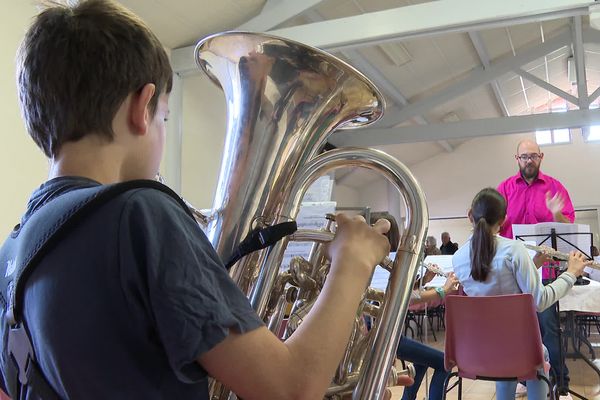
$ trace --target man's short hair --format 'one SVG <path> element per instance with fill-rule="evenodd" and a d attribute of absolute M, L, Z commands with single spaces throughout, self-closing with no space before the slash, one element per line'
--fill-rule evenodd
<path fill-rule="evenodd" d="M 151 112 L 155 113 L 159 94 L 170 91 L 172 86 L 172 71 L 166 52 L 157 38 L 141 19 L 122 6 L 110 0 L 82 0 L 72 7 L 53 2 L 35 18 L 19 49 L 17 59 L 17 82 L 20 105 L 27 129 L 31 137 L 49 158 L 57 155 L 63 143 L 70 141 L 76 141 L 89 134 L 97 134 L 110 141 L 113 137 L 112 123 L 117 110 L 130 93 L 139 92 L 148 82 L 156 85 L 156 91 L 149 104 Z"/>

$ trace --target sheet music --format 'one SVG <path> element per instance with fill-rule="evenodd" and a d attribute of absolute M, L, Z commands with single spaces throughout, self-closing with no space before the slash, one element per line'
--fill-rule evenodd
<path fill-rule="evenodd" d="M 382 290 L 386 290 L 389 279 L 390 272 L 381 267 L 377 266 L 372 277 L 371 282 L 368 286 Z M 390 259 L 394 260 L 397 252 L 391 252 L 389 256 Z"/>
<path fill-rule="evenodd" d="M 316 202 L 327 202 L 331 200 L 332 193 L 333 187 L 334 182 L 331 176 L 325 175 L 318 178 L 307 190 L 304 195 L 303 199 L 303 203 Z"/>
<path fill-rule="evenodd" d="M 586 267 L 585 266 L 584 271 L 588 273 L 591 280 L 600 281 L 600 270 L 588 267 Z M 600 262 L 600 257 L 594 257 L 594 261 L 598 263 Z"/>
<path fill-rule="evenodd" d="M 303 202 L 296 220 L 299 229 L 321 229 L 326 222 L 326 214 L 335 212 L 336 202 L 330 201 L 325 201 L 321 202 Z M 308 260 L 313 242 L 290 242 L 287 246 L 281 266 L 281 270 L 286 270 L 293 256 L 301 256 Z"/>
<path fill-rule="evenodd" d="M 577 233 L 590 233 L 590 225 L 552 222 L 551 222 L 533 224 L 512 224 L 513 234 L 515 238 L 520 237 L 524 240 L 531 241 L 535 241 L 535 245 L 540 245 L 551 233 L 551 229 L 555 229 L 557 236 L 557 250 L 563 252 L 567 253 L 575 249 L 569 242 L 573 244 L 585 254 L 589 256 L 592 240 L 591 235 L 574 234 Z M 543 244 L 551 247 L 551 242 L 548 238 Z M 536 235 L 529 237 L 527 235 Z"/>

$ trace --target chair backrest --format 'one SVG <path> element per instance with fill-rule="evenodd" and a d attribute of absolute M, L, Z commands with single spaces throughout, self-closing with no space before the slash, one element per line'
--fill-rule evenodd
<path fill-rule="evenodd" d="M 466 296 L 446 296 L 446 321 L 445 366 L 448 371 L 457 366 L 459 376 L 471 379 L 484 378 L 516 378 L 520 380 L 535 379 L 538 370 L 544 367 L 544 356 L 536 311 L 531 294 L 518 294 L 514 295 L 470 297 Z"/>

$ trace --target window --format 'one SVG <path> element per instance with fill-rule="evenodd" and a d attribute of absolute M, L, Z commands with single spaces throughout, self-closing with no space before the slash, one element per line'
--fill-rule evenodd
<path fill-rule="evenodd" d="M 553 130 L 554 139 L 554 143 L 567 143 L 571 142 L 570 134 L 570 130 L 567 128 L 565 129 L 557 129 Z"/>
<path fill-rule="evenodd" d="M 563 128 L 559 129 L 545 130 L 540 131 L 536 131 L 536 142 L 540 145 L 560 144 L 571 143 L 571 134 L 569 128 Z M 566 112 L 567 110 L 566 106 L 562 107 L 552 108 L 552 113 L 559 112 Z"/>
<path fill-rule="evenodd" d="M 538 145 L 543 145 L 552 144 L 552 132 L 549 130 L 545 130 L 541 131 L 536 131 L 536 141 Z"/>
<path fill-rule="evenodd" d="M 590 126 L 589 130 L 589 134 L 587 138 L 587 141 L 600 141 L 600 126 L 598 125 L 594 125 L 596 126 Z"/>

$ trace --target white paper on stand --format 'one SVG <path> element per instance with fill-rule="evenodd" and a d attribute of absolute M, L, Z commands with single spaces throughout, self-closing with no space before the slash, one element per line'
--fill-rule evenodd
<path fill-rule="evenodd" d="M 544 222 L 535 224 L 513 224 L 512 227 L 514 237 L 529 242 L 535 242 L 536 246 L 542 244 L 551 247 L 551 239 L 547 237 L 551 234 L 551 229 L 555 229 L 557 236 L 557 250 L 563 252 L 567 253 L 575 249 L 573 245 L 579 249 L 585 254 L 589 256 L 591 244 L 591 235 L 579 233 L 590 233 L 590 225 L 552 222 Z"/>
<path fill-rule="evenodd" d="M 296 220 L 298 229 L 322 229 L 326 222 L 326 215 L 335 212 L 336 202 L 330 201 L 325 201 L 321 202 L 303 202 Z M 281 265 L 281 270 L 286 270 L 293 256 L 301 256 L 306 259 L 309 257 L 313 242 L 289 242 L 289 243 L 284 254 L 284 258 Z"/>
<path fill-rule="evenodd" d="M 390 273 L 385 269 L 379 266 L 377 266 L 374 271 L 371 282 L 369 286 L 378 289 L 386 291 L 389 279 Z M 388 257 L 392 260 L 394 260 L 397 252 L 391 252 Z"/>

